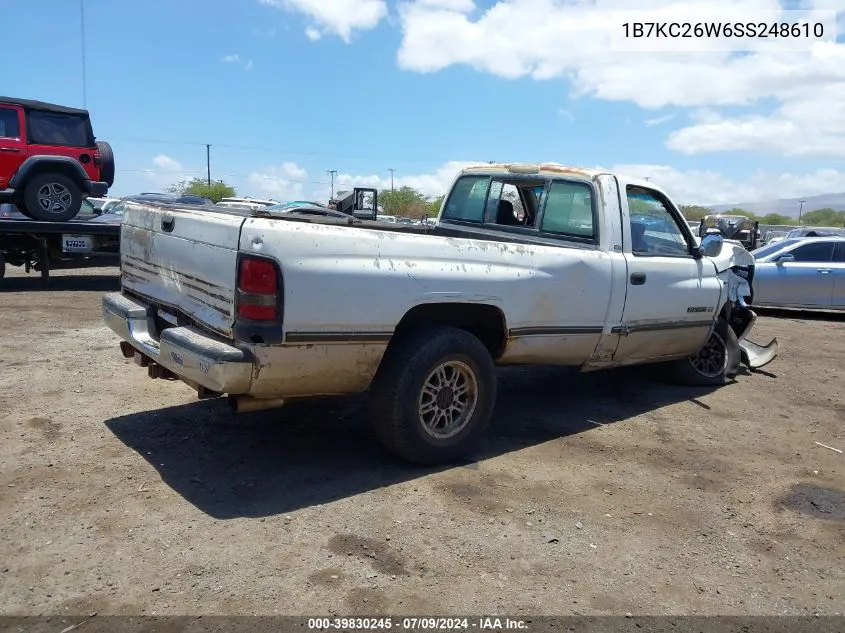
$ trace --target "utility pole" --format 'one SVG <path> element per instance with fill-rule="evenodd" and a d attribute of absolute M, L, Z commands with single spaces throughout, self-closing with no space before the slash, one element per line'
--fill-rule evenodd
<path fill-rule="evenodd" d="M 337 170 L 327 170 L 326 172 L 331 178 L 331 191 L 330 200 L 334 198 L 334 179 L 336 174 L 338 173 Z"/>
<path fill-rule="evenodd" d="M 210 150 L 211 144 L 206 144 L 207 152 L 207 183 L 210 188 L 211 184 L 211 178 L 210 157 Z"/>
<path fill-rule="evenodd" d="M 804 200 L 800 200 L 799 213 L 798 221 L 799 219 L 799 226 L 801 223 L 802 213 L 803 209 L 803 205 L 806 201 Z"/>
<path fill-rule="evenodd" d="M 393 168 L 389 168 L 389 170 L 391 174 L 391 192 L 395 191 L 394 190 L 394 175 L 395 169 Z"/>
<path fill-rule="evenodd" d="M 80 0 L 80 25 L 81 47 L 82 75 L 82 86 L 83 108 L 87 108 L 87 91 L 86 62 L 85 29 L 84 6 L 84 0 Z"/>

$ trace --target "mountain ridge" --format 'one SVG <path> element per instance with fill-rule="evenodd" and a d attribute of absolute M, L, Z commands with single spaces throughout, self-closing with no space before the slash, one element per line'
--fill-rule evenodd
<path fill-rule="evenodd" d="M 793 218 L 798 218 L 802 200 L 804 201 L 802 215 L 815 210 L 829 208 L 839 211 L 845 211 L 845 192 L 841 193 L 830 193 L 794 198 L 777 199 L 768 201 L 750 202 L 730 204 L 708 205 L 703 206 L 716 212 L 724 212 L 736 208 L 740 208 L 760 216 L 775 213 Z"/>

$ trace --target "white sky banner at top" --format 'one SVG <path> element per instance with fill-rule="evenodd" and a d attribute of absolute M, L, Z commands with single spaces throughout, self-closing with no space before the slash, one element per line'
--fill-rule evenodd
<path fill-rule="evenodd" d="M 622 52 L 672 53 L 687 52 L 764 52 L 769 53 L 810 51 L 821 43 L 835 43 L 837 35 L 836 12 L 831 10 L 810 10 L 756 9 L 742 6 L 722 7 L 716 11 L 704 4 L 694 2 L 689 4 L 668 6 L 655 9 L 609 11 L 602 22 L 610 29 L 611 50 Z"/>

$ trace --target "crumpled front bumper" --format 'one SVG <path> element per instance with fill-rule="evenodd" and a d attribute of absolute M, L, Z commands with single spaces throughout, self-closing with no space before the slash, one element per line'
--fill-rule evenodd
<path fill-rule="evenodd" d="M 169 327 L 158 332 L 153 316 L 154 308 L 140 301 L 117 292 L 105 294 L 102 301 L 103 318 L 107 326 L 136 350 L 136 359 L 146 364 L 151 362 L 164 368 L 189 384 L 199 385 L 212 392 L 234 394 L 246 394 L 250 387 L 253 369 L 253 360 L 248 350 L 235 347 L 224 341 L 219 340 L 194 327 Z"/>
<path fill-rule="evenodd" d="M 756 322 L 757 314 L 748 306 L 743 298 L 739 297 L 734 303 L 733 311 L 741 311 L 746 324 L 743 330 L 736 333 L 741 352 L 741 363 L 752 369 L 757 369 L 769 364 L 779 353 L 779 344 L 777 338 L 773 338 L 767 345 L 760 345 L 751 341 L 747 337 Z"/>

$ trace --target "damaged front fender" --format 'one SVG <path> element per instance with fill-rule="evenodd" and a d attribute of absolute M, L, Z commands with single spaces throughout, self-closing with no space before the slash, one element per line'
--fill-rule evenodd
<path fill-rule="evenodd" d="M 741 351 L 741 363 L 752 369 L 758 369 L 770 363 L 778 355 L 779 345 L 776 336 L 766 345 L 760 345 L 751 341 L 747 337 L 756 321 L 757 315 L 747 304 L 746 298 L 750 299 L 754 296 L 752 288 L 755 262 L 755 257 L 740 244 L 726 241 L 719 256 L 710 257 L 716 268 L 718 276 L 724 284 L 726 291 L 726 297 L 729 303 L 728 322 L 736 335 Z"/>

